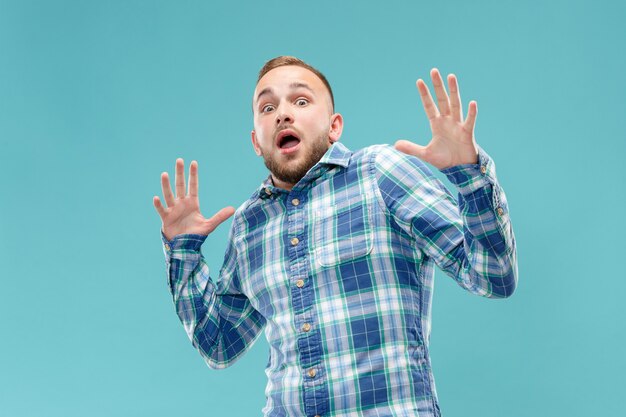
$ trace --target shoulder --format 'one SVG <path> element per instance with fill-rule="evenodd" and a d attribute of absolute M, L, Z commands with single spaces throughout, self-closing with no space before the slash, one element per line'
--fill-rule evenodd
<path fill-rule="evenodd" d="M 383 175 L 397 171 L 403 171 L 408 170 L 415 171 L 424 176 L 429 177 L 433 175 L 427 164 L 415 156 L 409 155 L 399 151 L 392 145 L 387 144 L 377 144 L 366 147 L 355 152 L 353 156 L 354 161 L 357 162 L 368 164 L 374 173 L 378 175 Z"/>
<path fill-rule="evenodd" d="M 386 144 L 375 144 L 356 150 L 353 154 L 350 160 L 350 164 L 377 164 L 380 159 L 394 159 L 397 155 L 398 151 L 395 150 L 392 145 Z"/>
<path fill-rule="evenodd" d="M 360 160 L 375 158 L 379 153 L 385 153 L 396 150 L 391 145 L 387 144 L 376 144 L 372 145 L 356 150 L 353 154 L 352 159 L 359 161 Z"/>

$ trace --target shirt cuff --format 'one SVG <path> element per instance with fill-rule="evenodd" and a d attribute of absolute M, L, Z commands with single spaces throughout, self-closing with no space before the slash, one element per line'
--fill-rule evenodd
<path fill-rule="evenodd" d="M 161 237 L 163 244 L 164 253 L 169 256 L 173 251 L 178 250 L 199 251 L 203 243 L 207 237 L 206 235 L 190 234 L 185 234 L 177 235 L 169 241 L 166 237 L 161 230 Z"/>
<path fill-rule="evenodd" d="M 454 185 L 457 186 L 459 192 L 463 195 L 468 195 L 481 188 L 489 184 L 496 184 L 495 163 L 485 151 L 477 145 L 478 149 L 478 164 L 464 164 L 451 167 L 441 170 Z"/>

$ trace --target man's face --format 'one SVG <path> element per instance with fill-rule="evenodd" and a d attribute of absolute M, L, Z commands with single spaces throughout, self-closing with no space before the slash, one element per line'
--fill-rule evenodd
<path fill-rule="evenodd" d="M 272 174 L 275 184 L 280 187 L 289 189 L 303 177 L 310 168 L 318 162 L 333 142 L 337 141 L 341 134 L 343 123 L 341 115 L 332 113 L 330 93 L 324 84 L 313 72 L 298 66 L 281 66 L 266 73 L 257 84 L 253 97 L 254 127 L 252 134 L 252 142 L 256 153 L 264 159 L 265 164 Z"/>

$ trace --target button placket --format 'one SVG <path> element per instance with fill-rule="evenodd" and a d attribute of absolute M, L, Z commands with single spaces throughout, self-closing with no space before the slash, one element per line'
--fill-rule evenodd
<path fill-rule="evenodd" d="M 314 299 L 314 286 L 309 281 L 309 270 L 308 245 L 312 236 L 305 234 L 306 228 L 310 221 L 307 216 L 308 212 L 308 195 L 296 191 L 285 198 L 284 203 L 288 218 L 287 239 L 286 243 L 289 254 L 290 271 L 292 316 L 298 354 L 298 359 L 304 378 L 304 396 L 306 415 L 312 416 L 326 410 L 327 404 L 315 395 L 326 382 L 323 366 L 320 362 L 322 349 L 320 332 L 316 325 L 316 318 Z"/>

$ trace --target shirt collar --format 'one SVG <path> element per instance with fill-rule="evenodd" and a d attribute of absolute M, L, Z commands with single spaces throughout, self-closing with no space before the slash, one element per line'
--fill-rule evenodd
<path fill-rule="evenodd" d="M 351 157 L 352 153 L 349 149 L 339 142 L 335 142 L 324 155 L 317 164 L 336 165 L 346 168 L 349 164 L 349 161 Z"/>
<path fill-rule="evenodd" d="M 335 141 L 323 156 L 318 163 L 315 164 L 304 177 L 310 180 L 318 177 L 333 166 L 339 166 L 345 168 L 349 165 L 349 162 L 353 152 L 351 151 L 341 143 Z M 285 192 L 285 190 L 275 187 L 272 180 L 271 175 L 269 175 L 260 186 L 258 190 L 258 196 L 263 199 Z"/>

